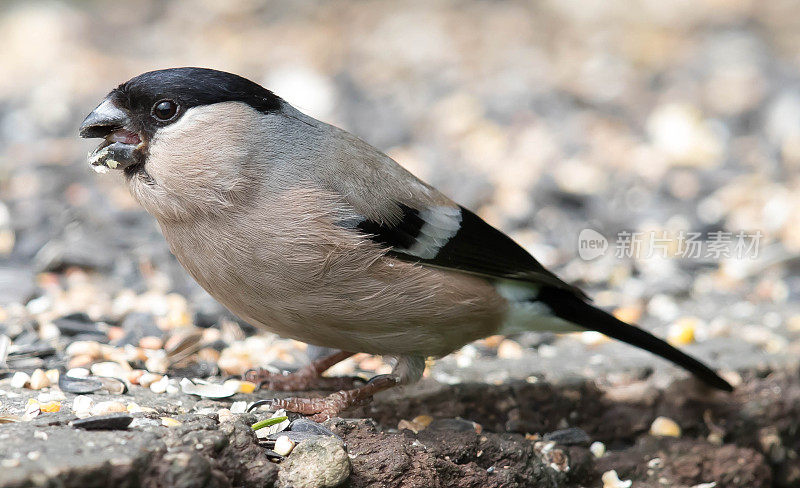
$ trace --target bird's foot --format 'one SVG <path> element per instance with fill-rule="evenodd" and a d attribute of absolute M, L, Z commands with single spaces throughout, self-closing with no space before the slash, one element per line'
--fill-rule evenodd
<path fill-rule="evenodd" d="M 310 416 L 312 420 L 320 422 L 336 416 L 342 411 L 352 407 L 364 405 L 370 402 L 375 394 L 397 385 L 398 379 L 391 375 L 379 375 L 374 377 L 365 385 L 357 388 L 342 390 L 324 397 L 309 398 L 295 397 L 257 401 L 250 405 L 248 412 L 262 405 L 268 405 L 274 409 L 284 409 L 288 411 Z"/>
<path fill-rule="evenodd" d="M 363 382 L 362 378 L 354 377 L 326 377 L 315 374 L 309 374 L 308 370 L 305 368 L 289 374 L 272 373 L 267 370 L 261 368 L 247 371 L 244 376 L 245 380 L 255 383 L 259 389 L 266 389 L 276 391 L 298 391 L 321 390 L 344 390 L 356 388 L 357 382 Z"/>
<path fill-rule="evenodd" d="M 335 364 L 353 355 L 353 353 L 341 351 L 317 360 L 305 367 L 295 372 L 288 374 L 273 373 L 261 368 L 248 370 L 244 375 L 244 379 L 257 384 L 260 389 L 267 389 L 277 391 L 337 390 L 347 390 L 356 388 L 356 384 L 364 381 L 357 377 L 325 377 L 321 376 L 323 372 Z"/>

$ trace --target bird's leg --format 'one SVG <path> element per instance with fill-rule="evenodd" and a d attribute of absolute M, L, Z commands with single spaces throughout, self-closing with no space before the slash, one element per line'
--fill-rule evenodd
<path fill-rule="evenodd" d="M 356 381 L 361 379 L 354 377 L 323 377 L 322 373 L 334 365 L 354 355 L 352 352 L 340 351 L 333 354 L 315 360 L 301 369 L 288 375 L 272 373 L 263 369 L 248 370 L 244 375 L 244 379 L 257 384 L 259 388 L 280 391 L 330 390 L 343 390 L 355 388 Z"/>
<path fill-rule="evenodd" d="M 366 385 L 354 389 L 342 390 L 324 397 L 310 398 L 293 397 L 281 399 L 264 400 L 253 403 L 249 408 L 249 411 L 259 406 L 267 404 L 274 409 L 281 409 L 310 416 L 313 421 L 321 422 L 337 415 L 342 411 L 351 407 L 363 405 L 370 402 L 374 394 L 388 389 L 397 385 L 399 381 L 398 377 L 388 374 L 374 376 Z"/>

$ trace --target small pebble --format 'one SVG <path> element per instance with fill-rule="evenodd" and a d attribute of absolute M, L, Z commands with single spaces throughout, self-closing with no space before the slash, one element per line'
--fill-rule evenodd
<path fill-rule="evenodd" d="M 86 378 L 90 375 L 90 371 L 85 368 L 73 368 L 67 371 L 66 376 L 74 378 Z"/>
<path fill-rule="evenodd" d="M 160 381 L 163 377 L 163 375 L 146 372 L 139 376 L 138 380 L 138 384 L 143 387 L 148 388 L 154 383 Z"/>
<path fill-rule="evenodd" d="M 282 435 L 276 439 L 274 448 L 273 449 L 275 452 L 283 456 L 288 456 L 295 447 L 295 443 L 291 440 L 286 435 Z"/>
<path fill-rule="evenodd" d="M 54 385 L 57 384 L 59 379 L 60 373 L 57 369 L 50 369 L 45 372 L 45 374 L 50 383 Z"/>
<path fill-rule="evenodd" d="M 217 413 L 218 415 L 218 419 L 219 423 L 224 423 L 233 421 L 236 417 L 233 415 L 229 409 L 223 408 L 224 409 L 220 409 Z"/>
<path fill-rule="evenodd" d="M 126 334 L 125 330 L 121 327 L 117 326 L 108 327 L 107 334 L 108 339 L 113 343 L 119 341 L 124 338 Z"/>
<path fill-rule="evenodd" d="M 169 384 L 169 378 L 165 375 L 159 380 L 151 384 L 150 385 L 150 390 L 155 393 L 161 394 L 166 392 Z"/>
<path fill-rule="evenodd" d="M 101 346 L 98 342 L 90 341 L 75 341 L 68 346 L 65 351 L 66 354 L 71 357 L 82 356 L 86 356 L 92 359 L 99 359 L 102 355 Z"/>
<path fill-rule="evenodd" d="M 597 458 L 602 457 L 606 452 L 606 447 L 604 443 L 598 441 L 594 441 L 589 447 L 590 452 Z"/>
<path fill-rule="evenodd" d="M 400 430 L 409 430 L 416 434 L 425 428 L 424 426 L 418 425 L 411 421 L 406 420 L 402 419 L 398 422 L 397 429 Z"/>
<path fill-rule="evenodd" d="M 497 351 L 497 357 L 504 359 L 518 359 L 522 357 L 524 353 L 523 348 L 518 343 L 514 341 L 509 339 L 504 339 L 499 345 Z"/>
<path fill-rule="evenodd" d="M 177 384 L 177 380 L 173 379 L 174 380 L 169 380 L 166 388 L 165 392 L 170 395 L 173 395 L 180 392 L 181 391 L 179 385 Z"/>
<path fill-rule="evenodd" d="M 611 470 L 603 473 L 601 479 L 603 483 L 603 488 L 629 488 L 633 485 L 631 480 L 620 480 L 616 471 L 615 470 Z"/>
<path fill-rule="evenodd" d="M 317 435 L 338 437 L 329 429 L 323 425 L 308 419 L 301 417 L 291 422 L 287 430 L 295 432 L 302 432 Z"/>
<path fill-rule="evenodd" d="M 247 410 L 247 402 L 245 401 L 236 401 L 231 404 L 230 408 L 230 412 L 235 414 L 238 413 L 245 413 Z"/>
<path fill-rule="evenodd" d="M 619 307 L 613 311 L 613 315 L 618 319 L 625 322 L 633 324 L 637 323 L 640 319 L 642 314 L 642 307 L 638 306 L 628 306 L 624 307 Z"/>
<path fill-rule="evenodd" d="M 129 372 L 127 377 L 127 381 L 132 384 L 136 385 L 140 384 L 139 379 L 146 373 L 144 370 L 136 369 Z"/>
<path fill-rule="evenodd" d="M 10 386 L 16 388 L 24 388 L 29 381 L 31 377 L 26 373 L 19 371 L 12 376 L 10 383 Z"/>
<path fill-rule="evenodd" d="M 182 422 L 170 417 L 161 417 L 161 422 L 162 426 L 169 427 L 176 427 L 182 425 Z"/>
<path fill-rule="evenodd" d="M 72 406 L 73 413 L 80 418 L 84 418 L 91 415 L 91 411 L 94 405 L 94 401 L 91 397 L 84 395 L 79 395 L 74 398 Z"/>
<path fill-rule="evenodd" d="M 654 436 L 667 437 L 681 437 L 681 427 L 673 420 L 666 417 L 657 417 L 650 426 L 650 434 Z"/>
<path fill-rule="evenodd" d="M 35 390 L 39 390 L 46 387 L 50 386 L 50 382 L 44 370 L 40 369 L 36 369 L 32 374 L 29 381 L 29 388 Z"/>
<path fill-rule="evenodd" d="M 72 369 L 77 368 L 83 368 L 91 365 L 95 358 L 91 356 L 87 355 L 79 355 L 71 358 L 68 364 L 68 368 Z"/>
<path fill-rule="evenodd" d="M 279 473 L 279 486 L 286 486 L 332 488 L 341 485 L 349 477 L 351 469 L 350 459 L 341 442 L 335 438 L 327 437 L 317 437 L 298 444 L 294 449 L 291 456 L 286 458 L 282 463 Z"/>
<path fill-rule="evenodd" d="M 449 419 L 438 419 L 432 422 L 429 427 L 434 430 L 451 430 L 461 432 L 470 432 L 481 433 L 483 429 L 481 425 L 471 421 L 459 418 L 451 418 Z"/>
<path fill-rule="evenodd" d="M 102 385 L 102 389 L 112 394 L 122 394 L 127 392 L 127 386 L 125 382 L 117 378 L 113 377 L 99 377 L 97 378 Z"/>
<path fill-rule="evenodd" d="M 127 407 L 122 403 L 118 401 L 105 401 L 96 404 L 95 406 L 91 408 L 91 412 L 92 416 L 105 415 L 113 413 L 127 412 Z"/>
<path fill-rule="evenodd" d="M 187 394 L 196 395 L 205 398 L 214 398 L 218 399 L 232 397 L 239 389 L 241 381 L 237 380 L 228 380 L 222 384 L 218 384 L 198 381 L 196 384 L 187 378 L 183 378 L 180 382 L 180 386 L 182 391 Z"/>
<path fill-rule="evenodd" d="M 163 345 L 163 341 L 159 338 L 154 336 L 144 336 L 139 342 L 139 347 L 145 349 L 156 350 L 161 349 Z"/>
<path fill-rule="evenodd" d="M 37 399 L 40 403 L 44 403 L 52 401 L 66 401 L 66 395 L 58 388 L 53 387 L 49 392 L 43 392 L 38 395 Z"/>
<path fill-rule="evenodd" d="M 119 363 L 110 361 L 96 363 L 91 366 L 91 371 L 93 375 L 99 376 L 116 378 L 124 381 L 127 377 L 130 371 L 130 367 L 126 368 Z"/>
<path fill-rule="evenodd" d="M 145 368 L 150 372 L 162 374 L 166 372 L 169 367 L 169 361 L 164 350 L 148 350 L 148 354 L 155 353 L 148 358 L 145 362 Z"/>
<path fill-rule="evenodd" d="M 411 420 L 416 424 L 424 427 L 428 427 L 433 421 L 433 417 L 432 417 L 428 415 L 420 415 Z"/>

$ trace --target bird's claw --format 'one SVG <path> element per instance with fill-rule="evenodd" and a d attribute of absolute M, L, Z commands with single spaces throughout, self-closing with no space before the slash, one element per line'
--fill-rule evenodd
<path fill-rule="evenodd" d="M 276 397 L 271 399 L 266 399 L 258 400 L 253 402 L 247 407 L 246 412 L 249 413 L 262 406 L 268 406 L 272 407 L 278 399 Z"/>
<path fill-rule="evenodd" d="M 292 412 L 310 416 L 313 421 L 321 422 L 337 415 L 341 412 L 352 407 L 365 405 L 372 401 L 374 394 L 392 387 L 398 383 L 397 378 L 391 375 L 379 375 L 374 377 L 366 384 L 357 388 L 338 391 L 327 396 L 310 398 L 302 397 L 277 398 L 260 400 L 250 405 L 248 412 L 263 405 L 269 405 L 272 410 L 284 409 L 288 412 Z"/>

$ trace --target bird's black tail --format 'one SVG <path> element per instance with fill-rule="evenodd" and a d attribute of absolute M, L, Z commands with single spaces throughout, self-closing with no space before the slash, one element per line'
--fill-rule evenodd
<path fill-rule="evenodd" d="M 610 337 L 643 349 L 662 357 L 685 369 L 707 384 L 716 388 L 727 391 L 733 391 L 733 387 L 706 365 L 640 328 L 626 323 L 616 318 L 612 315 L 591 305 L 568 290 L 548 287 L 542 287 L 536 299 L 547 305 L 556 316 L 584 328 L 600 332 Z"/>

